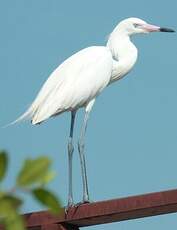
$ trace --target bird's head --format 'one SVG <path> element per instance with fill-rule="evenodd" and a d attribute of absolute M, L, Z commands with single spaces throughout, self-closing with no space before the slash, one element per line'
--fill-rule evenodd
<path fill-rule="evenodd" d="M 146 33 L 155 32 L 176 32 L 172 29 L 166 28 L 153 25 L 146 22 L 138 18 L 129 18 L 120 22 L 117 27 L 116 30 L 120 30 L 119 31 L 130 36 L 134 34 Z"/>

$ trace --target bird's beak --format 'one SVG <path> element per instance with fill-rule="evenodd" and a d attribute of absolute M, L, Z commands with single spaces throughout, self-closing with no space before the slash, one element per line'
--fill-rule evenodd
<path fill-rule="evenodd" d="M 161 27 L 149 24 L 145 24 L 141 26 L 142 29 L 148 32 L 175 32 L 175 30 L 168 28 Z"/>
<path fill-rule="evenodd" d="M 168 28 L 161 27 L 160 30 L 160 32 L 175 32 L 175 30 Z"/>

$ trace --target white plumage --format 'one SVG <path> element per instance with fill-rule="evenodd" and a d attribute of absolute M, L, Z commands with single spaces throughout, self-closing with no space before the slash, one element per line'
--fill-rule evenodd
<path fill-rule="evenodd" d="M 84 149 L 84 140 L 89 114 L 97 96 L 101 93 L 104 88 L 113 82 L 118 80 L 127 74 L 132 68 L 136 62 L 138 53 L 137 49 L 130 39 L 131 35 L 139 33 L 146 33 L 158 31 L 167 32 L 174 32 L 172 29 L 162 28 L 148 24 L 143 20 L 136 18 L 130 18 L 124 20 L 118 24 L 111 34 L 108 41 L 107 46 L 97 46 L 89 47 L 78 52 L 70 57 L 59 66 L 51 75 L 45 83 L 34 101 L 27 111 L 18 119 L 13 123 L 30 118 L 33 124 L 38 124 L 53 116 L 58 115 L 66 111 L 71 111 L 71 123 L 70 134 L 68 144 L 69 170 L 69 183 L 68 206 L 69 207 L 73 205 L 72 183 L 72 157 L 74 149 L 73 142 L 73 131 L 76 111 L 81 107 L 85 107 L 85 116 L 83 125 L 81 131 L 81 135 L 79 139 L 78 146 L 79 154 L 81 163 L 83 187 L 83 202 L 87 202 L 89 201 L 85 162 Z"/>
<path fill-rule="evenodd" d="M 79 108 L 85 106 L 103 90 L 110 80 L 111 76 L 112 68 L 112 58 L 111 53 L 109 49 L 105 47 L 98 46 L 96 47 L 91 47 L 84 49 L 77 53 L 73 55 L 64 62 L 53 72 L 44 85 L 29 110 L 33 125 L 34 124 L 39 123 L 45 120 L 50 117 L 61 113 L 65 111 L 71 111 Z"/>

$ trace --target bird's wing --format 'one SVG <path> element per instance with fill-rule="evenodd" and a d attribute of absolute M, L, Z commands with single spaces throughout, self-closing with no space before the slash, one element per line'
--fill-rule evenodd
<path fill-rule="evenodd" d="M 25 116 L 31 117 L 33 124 L 39 123 L 45 120 L 50 117 L 62 112 L 69 110 L 76 109 L 80 107 L 84 106 L 92 99 L 97 96 L 108 83 L 110 79 L 112 70 L 112 57 L 110 51 L 106 47 L 100 46 L 95 46 L 84 49 L 73 55 L 61 64 L 50 76 L 44 84 L 42 88 L 34 101 L 28 110 Z"/>

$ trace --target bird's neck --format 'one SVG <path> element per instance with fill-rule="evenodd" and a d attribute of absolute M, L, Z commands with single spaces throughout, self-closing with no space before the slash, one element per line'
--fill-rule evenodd
<path fill-rule="evenodd" d="M 131 42 L 130 37 L 126 34 L 119 33 L 119 31 L 113 31 L 113 32 L 110 36 L 107 43 L 107 46 L 110 50 L 112 54 L 113 60 L 113 71 L 111 79 L 111 83 L 112 82 L 121 78 L 125 75 L 131 70 L 135 63 L 137 59 L 137 53 L 138 55 L 137 49 L 133 43 Z"/>

